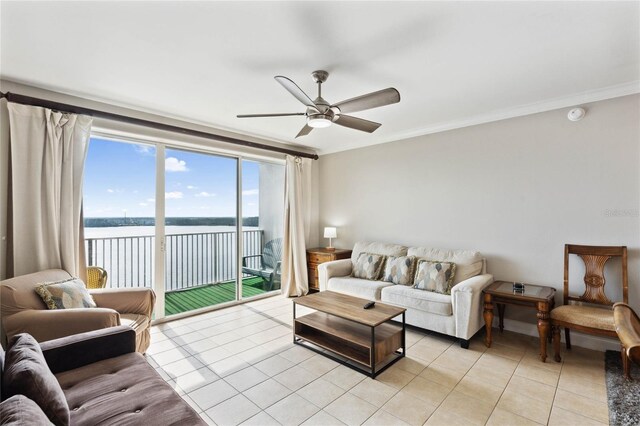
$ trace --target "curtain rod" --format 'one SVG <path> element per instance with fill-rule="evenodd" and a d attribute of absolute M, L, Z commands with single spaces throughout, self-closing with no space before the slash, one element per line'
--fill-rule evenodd
<path fill-rule="evenodd" d="M 294 150 L 230 137 L 187 128 L 153 121 L 128 116 L 87 108 L 27 96 L 8 92 L 6 93 L 0 92 L 0 99 L 5 98 L 10 102 L 47 108 L 58 111 L 86 115 L 116 121 L 187 135 L 194 136 L 226 143 L 264 150 L 282 153 L 300 157 L 310 158 L 316 160 L 319 158 L 317 154 L 312 154 Z"/>

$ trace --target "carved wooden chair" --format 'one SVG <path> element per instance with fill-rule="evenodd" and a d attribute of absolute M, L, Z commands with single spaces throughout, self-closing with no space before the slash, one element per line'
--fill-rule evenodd
<path fill-rule="evenodd" d="M 593 246 L 571 245 L 566 244 L 564 254 L 564 290 L 563 294 L 564 304 L 553 309 L 550 314 L 556 362 L 561 362 L 560 351 L 560 327 L 565 329 L 566 348 L 571 350 L 570 329 L 591 334 L 616 338 L 617 334 L 615 328 L 612 306 L 613 304 L 604 293 L 605 280 L 604 269 L 606 262 L 613 257 L 621 257 L 622 263 L 622 275 L 623 301 L 628 304 L 627 248 L 623 246 Z M 585 292 L 580 296 L 569 296 L 569 254 L 578 255 L 583 261 L 585 265 L 585 274 L 584 278 Z"/>
<path fill-rule="evenodd" d="M 640 319 L 638 316 L 628 304 L 619 302 L 613 305 L 615 328 L 621 343 L 621 349 L 624 374 L 627 379 L 631 379 L 629 360 L 640 366 Z"/>

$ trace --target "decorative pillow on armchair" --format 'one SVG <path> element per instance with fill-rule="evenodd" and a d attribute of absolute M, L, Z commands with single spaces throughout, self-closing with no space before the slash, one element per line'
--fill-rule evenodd
<path fill-rule="evenodd" d="M 37 286 L 35 290 L 45 303 L 49 309 L 91 308 L 96 308 L 95 302 L 87 290 L 83 282 L 77 278 L 69 279 L 57 282 L 47 282 Z"/>
<path fill-rule="evenodd" d="M 442 262 L 426 260 L 419 260 L 417 270 L 414 282 L 414 288 L 424 290 L 445 294 L 451 294 L 451 290 L 456 268 L 456 264 L 451 262 Z"/>
<path fill-rule="evenodd" d="M 384 265 L 385 256 L 376 254 L 366 253 L 361 253 L 354 265 L 352 275 L 353 277 L 371 280 L 377 280 L 381 273 Z"/>
<path fill-rule="evenodd" d="M 388 256 L 386 260 L 383 277 L 382 280 L 396 284 L 403 285 L 412 285 L 413 283 L 414 274 L 416 263 L 416 258 L 413 256 Z"/>

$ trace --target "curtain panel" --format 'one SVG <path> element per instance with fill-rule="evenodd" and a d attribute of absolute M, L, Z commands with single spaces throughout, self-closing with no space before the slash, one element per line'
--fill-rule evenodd
<path fill-rule="evenodd" d="M 286 161 L 285 188 L 285 207 L 282 275 L 283 292 L 288 297 L 305 295 L 309 291 L 306 258 L 306 242 L 309 238 L 311 213 L 311 174 L 312 160 L 298 157 L 287 156 Z"/>
<path fill-rule="evenodd" d="M 60 268 L 84 279 L 86 274 L 82 217 L 82 191 L 84 164 L 87 152 L 92 121 L 91 117 L 54 111 L 45 108 L 8 103 L 10 131 L 10 174 L 8 216 L 7 276 L 11 277 L 53 268 Z"/>

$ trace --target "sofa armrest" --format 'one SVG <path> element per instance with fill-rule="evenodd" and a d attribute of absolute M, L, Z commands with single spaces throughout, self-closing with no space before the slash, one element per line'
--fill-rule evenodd
<path fill-rule="evenodd" d="M 44 357 L 51 371 L 55 374 L 84 366 L 90 364 L 136 351 L 136 335 L 134 330 L 127 326 L 117 326 L 78 334 L 48 341 L 40 344 Z"/>
<path fill-rule="evenodd" d="M 38 310 L 25 310 L 4 318 L 3 326 L 8 339 L 20 333 L 30 333 L 38 342 L 42 342 L 84 332 L 120 325 L 119 313 L 111 309 L 101 308 L 78 309 Z"/>
<path fill-rule="evenodd" d="M 120 313 L 143 315 L 151 319 L 156 297 L 154 291 L 149 288 L 131 288 L 119 289 L 115 288 L 113 289 L 98 289 L 89 291 L 98 306 L 112 309 Z"/>
<path fill-rule="evenodd" d="M 473 277 L 461 282 L 452 288 L 452 305 L 456 328 L 456 337 L 467 340 L 471 338 L 483 325 L 483 318 L 482 313 L 483 309 L 482 294 L 483 289 L 493 282 L 493 276 L 490 274 L 481 274 Z"/>
<path fill-rule="evenodd" d="M 318 273 L 319 285 L 320 291 L 325 291 L 327 288 L 328 280 L 333 277 L 338 277 L 347 276 L 351 274 L 352 270 L 352 263 L 351 259 L 343 259 L 334 261 L 326 262 L 318 265 Z"/>

